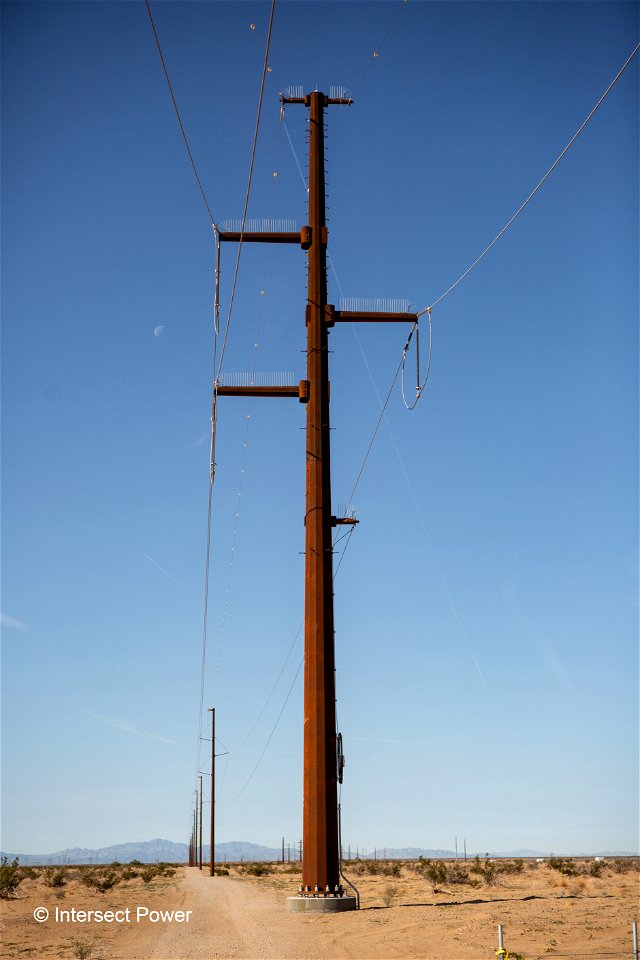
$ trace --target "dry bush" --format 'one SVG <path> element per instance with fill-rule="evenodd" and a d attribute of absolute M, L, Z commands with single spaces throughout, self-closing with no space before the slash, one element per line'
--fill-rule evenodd
<path fill-rule="evenodd" d="M 447 882 L 454 884 L 465 884 L 478 885 L 478 881 L 472 879 L 467 871 L 457 864 L 450 867 L 447 873 Z"/>
<path fill-rule="evenodd" d="M 577 870 L 574 864 L 570 861 L 565 860 L 561 858 L 551 856 L 548 861 L 548 865 L 553 869 L 558 871 L 565 876 L 573 876 L 577 875 Z"/>
<path fill-rule="evenodd" d="M 382 893 L 382 900 L 386 907 L 391 907 L 397 898 L 399 891 L 398 885 L 393 884 L 387 884 Z"/>
<path fill-rule="evenodd" d="M 13 895 L 24 878 L 21 870 L 19 866 L 19 860 L 16 856 L 13 861 L 9 861 L 7 856 L 3 856 L 0 862 L 0 898 L 7 899 Z"/>
<path fill-rule="evenodd" d="M 74 941 L 72 946 L 73 952 L 73 956 L 79 960 L 88 960 L 91 956 L 93 949 L 91 945 L 82 941 Z"/>
<path fill-rule="evenodd" d="M 478 874 L 487 885 L 492 885 L 495 880 L 498 871 L 494 862 L 488 859 L 487 859 L 482 863 L 479 856 L 476 856 L 470 868 L 471 872 Z"/>
<path fill-rule="evenodd" d="M 68 879 L 68 875 L 66 870 L 62 868 L 48 867 L 44 872 L 43 877 L 43 881 L 46 886 L 53 888 L 58 888 L 66 885 Z"/>
<path fill-rule="evenodd" d="M 102 893 L 113 888 L 121 879 L 118 873 L 109 868 L 91 870 L 82 877 L 82 881 L 85 885 Z"/>
<path fill-rule="evenodd" d="M 238 866 L 238 872 L 246 875 L 260 877 L 270 875 L 272 872 L 271 865 L 259 862 L 254 863 L 250 863 Z"/>
<path fill-rule="evenodd" d="M 374 876 L 380 874 L 380 864 L 375 860 L 357 860 L 355 861 L 351 861 L 349 866 L 350 872 L 359 875 L 367 875 Z"/>
<path fill-rule="evenodd" d="M 627 858 L 615 858 L 606 864 L 614 873 L 626 873 L 632 871 L 638 871 L 640 868 L 640 858 L 629 857 Z"/>
<path fill-rule="evenodd" d="M 436 889 L 438 883 L 446 882 L 447 878 L 447 869 L 445 864 L 441 861 L 434 861 L 420 857 L 418 863 L 415 868 L 418 873 L 430 881 L 434 890 Z"/>
<path fill-rule="evenodd" d="M 380 869 L 380 873 L 385 876 L 389 876 L 398 877 L 401 875 L 401 864 L 397 862 L 389 862 L 381 864 Z"/>

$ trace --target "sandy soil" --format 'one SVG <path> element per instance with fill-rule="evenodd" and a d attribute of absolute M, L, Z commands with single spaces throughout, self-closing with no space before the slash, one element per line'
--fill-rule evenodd
<path fill-rule="evenodd" d="M 156 877 L 148 885 L 136 877 L 100 894 L 75 879 L 58 890 L 45 886 L 41 877 L 22 881 L 14 899 L 3 901 L 3 957 L 84 957 L 93 960 L 190 960 L 196 958 L 239 960 L 392 960 L 492 960 L 495 956 L 498 923 L 504 924 L 506 948 L 529 959 L 560 957 L 631 957 L 631 924 L 638 916 L 638 868 L 622 874 L 605 867 L 601 876 L 565 877 L 545 865 L 500 877 L 492 885 L 442 884 L 434 891 L 433 885 L 405 864 L 399 876 L 353 876 L 362 896 L 361 911 L 329 916 L 310 916 L 285 913 L 285 896 L 295 894 L 301 877 L 288 865 L 264 877 L 251 877 L 231 868 L 231 876 L 210 878 L 206 871 L 179 867 L 172 877 Z M 130 910 L 130 922 L 54 922 L 56 906 L 59 910 Z M 192 910 L 189 922 L 151 922 L 149 917 L 135 918 L 138 905 L 153 910 Z M 32 918 L 35 907 L 48 908 L 51 917 L 40 924 Z"/>

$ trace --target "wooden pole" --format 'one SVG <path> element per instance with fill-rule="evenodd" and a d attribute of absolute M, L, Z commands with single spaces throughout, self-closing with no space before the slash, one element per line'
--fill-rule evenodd
<path fill-rule="evenodd" d="M 212 745 L 211 752 L 211 799 L 210 822 L 210 876 L 213 877 L 215 873 L 214 836 L 215 812 L 215 708 L 209 708 L 212 715 L 212 720 L 211 741 Z"/>

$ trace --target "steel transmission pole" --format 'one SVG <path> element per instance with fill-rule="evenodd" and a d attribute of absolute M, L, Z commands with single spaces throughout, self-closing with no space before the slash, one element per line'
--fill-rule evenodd
<path fill-rule="evenodd" d="M 216 380 L 214 387 L 217 396 L 292 397 L 307 405 L 306 433 L 304 729 L 303 814 L 303 839 L 300 844 L 303 876 L 300 897 L 289 897 L 286 909 L 321 911 L 355 909 L 356 897 L 345 897 L 341 886 L 337 794 L 337 739 L 336 734 L 332 527 L 357 522 L 353 517 L 335 517 L 331 511 L 328 331 L 338 322 L 393 322 L 417 324 L 418 316 L 415 312 L 382 312 L 377 309 L 352 311 L 337 310 L 327 302 L 327 244 L 324 155 L 324 112 L 326 105 L 349 105 L 351 100 L 345 97 L 327 97 L 319 90 L 303 96 L 281 96 L 281 104 L 302 104 L 310 110 L 309 193 L 309 223 L 299 231 L 219 231 L 219 242 L 262 242 L 299 244 L 308 254 L 307 330 L 307 379 L 294 386 L 231 385 Z"/>
<path fill-rule="evenodd" d="M 307 349 L 307 378 L 309 385 L 306 432 L 305 599 L 304 737 L 303 884 L 304 892 L 333 892 L 339 883 L 337 807 L 334 628 L 333 601 L 328 352 L 328 329 L 325 316 L 327 302 L 324 149 L 324 94 L 315 91 L 310 96 L 309 202 L 310 245 L 308 251 Z"/>

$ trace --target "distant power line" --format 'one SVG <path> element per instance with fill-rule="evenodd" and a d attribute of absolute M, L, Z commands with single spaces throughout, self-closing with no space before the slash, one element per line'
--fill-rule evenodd
<path fill-rule="evenodd" d="M 193 156 L 188 140 L 174 93 L 154 22 L 150 7 L 149 0 L 145 0 L 147 11 L 166 80 L 170 95 L 186 148 L 196 180 L 211 222 L 212 226 L 216 227 L 216 222 L 207 199 Z"/>

